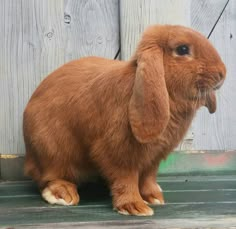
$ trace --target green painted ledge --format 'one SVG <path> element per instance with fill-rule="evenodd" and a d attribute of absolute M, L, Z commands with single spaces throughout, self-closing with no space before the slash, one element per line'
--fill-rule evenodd
<path fill-rule="evenodd" d="M 176 151 L 169 155 L 167 159 L 161 163 L 159 171 L 159 176 L 180 175 L 232 175 L 236 174 L 236 151 Z M 24 180 L 26 179 L 23 174 L 24 155 L 0 155 L 0 179 L 5 180 Z"/>

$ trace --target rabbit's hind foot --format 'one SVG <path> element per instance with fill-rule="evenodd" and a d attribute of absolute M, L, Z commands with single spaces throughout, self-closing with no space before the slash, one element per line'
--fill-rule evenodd
<path fill-rule="evenodd" d="M 77 187 L 75 184 L 62 180 L 58 180 L 60 179 L 48 182 L 47 186 L 42 190 L 42 196 L 44 200 L 51 204 L 66 205 L 66 206 L 73 205 L 77 205 L 79 202 L 79 195 L 77 191 Z"/>

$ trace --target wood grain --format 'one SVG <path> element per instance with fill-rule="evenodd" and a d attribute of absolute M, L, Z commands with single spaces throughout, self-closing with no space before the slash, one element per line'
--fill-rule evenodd
<path fill-rule="evenodd" d="M 113 0 L 109 1 L 101 0 L 83 0 L 79 1 L 73 0 L 2 0 L 0 10 L 0 81 L 0 105 L 1 109 L 0 116 L 0 154 L 24 154 L 24 148 L 22 136 L 22 113 L 27 102 L 32 93 L 45 76 L 63 63 L 76 58 L 89 55 L 94 55 L 113 58 L 119 48 L 119 23 L 121 28 L 121 58 L 127 60 L 132 54 L 143 30 L 150 24 L 162 23 L 189 25 L 206 35 L 210 32 L 228 0 L 168 0 L 164 3 L 160 0 Z M 223 150 L 236 149 L 236 107 L 234 103 L 235 93 L 234 86 L 236 82 L 234 75 L 236 71 L 234 62 L 236 45 L 235 39 L 236 33 L 236 18 L 235 14 L 236 10 L 235 1 L 230 1 L 212 34 L 211 40 L 220 53 L 227 66 L 228 71 L 226 83 L 218 94 L 218 109 L 216 114 L 210 116 L 204 108 L 198 114 L 196 119 L 182 144 L 178 147 L 182 150 L 194 149 Z"/>
<path fill-rule="evenodd" d="M 128 59 L 134 51 L 141 34 L 148 25 L 157 23 L 164 24 L 168 23 L 173 24 L 180 24 L 192 27 L 207 36 L 208 36 L 214 27 L 214 30 L 210 39 L 222 57 L 226 64 L 228 69 L 228 76 L 224 86 L 218 95 L 218 110 L 216 114 L 210 116 L 204 107 L 197 115 L 196 119 L 187 134 L 184 140 L 177 149 L 182 150 L 220 150 L 235 149 L 236 145 L 236 131 L 236 107 L 233 103 L 233 95 L 235 98 L 235 92 L 232 85 L 235 85 L 235 77 L 233 77 L 235 70 L 235 66 L 233 62 L 235 55 L 232 50 L 235 50 L 236 41 L 234 37 L 236 25 L 235 8 L 235 1 L 230 1 L 221 17 L 220 16 L 228 0 L 203 0 L 179 1 L 165 1 L 164 5 L 162 1 L 129 0 L 129 1 L 121 0 L 121 40 L 122 44 L 121 49 L 121 55 L 122 59 Z"/>
<path fill-rule="evenodd" d="M 214 28 L 215 24 L 218 24 L 217 20 L 218 20 L 224 8 L 228 1 L 229 0 L 191 0 L 190 9 L 190 25 L 192 28 L 197 30 L 207 37 L 209 36 Z M 194 121 L 186 135 L 184 140 L 182 141 L 177 149 L 180 150 L 193 150 L 198 149 L 200 150 L 205 149 L 207 150 L 212 149 L 208 147 L 204 148 L 198 147 L 194 142 L 196 136 L 195 131 L 197 127 L 198 129 L 199 122 L 195 123 L 197 121 Z M 209 115 L 206 111 L 204 115 Z M 205 136 L 207 140 L 207 138 L 209 136 Z"/>
<path fill-rule="evenodd" d="M 171 219 L 165 220 L 167 219 L 146 220 L 142 219 L 136 220 L 125 220 L 102 222 L 99 221 L 95 222 L 76 223 L 72 222 L 68 223 L 54 223 L 48 224 L 26 225 L 21 225 L 16 227 L 19 229 L 23 229 L 27 228 L 36 229 L 46 229 L 49 227 L 52 229 L 65 229 L 63 228 L 72 229 L 78 228 L 85 229 L 94 229 L 92 228 L 100 229 L 104 229 L 109 227 L 111 229 L 120 229 L 141 228 L 156 229 L 160 228 L 165 229 L 175 228 L 182 229 L 197 229 L 202 228 L 209 229 L 207 228 L 224 229 L 229 229 L 227 228 L 236 229 L 236 219 L 229 216 L 222 218 L 218 216 L 210 216 L 212 217 L 201 218 L 200 221 L 197 217 L 192 219 L 183 219 L 185 218 L 177 219 Z M 198 211 L 191 209 L 192 213 L 196 213 Z M 175 211 L 178 211 L 177 207 L 172 209 Z M 232 208 L 233 206 L 229 206 Z M 178 206 L 181 207 L 183 206 Z"/>
<path fill-rule="evenodd" d="M 43 201 L 40 195 L 38 188 L 30 182 L 4 182 L 0 183 L 0 227 L 25 228 L 42 228 L 114 228 L 215 228 L 234 228 L 236 221 L 236 215 L 235 211 L 236 203 L 235 199 L 236 195 L 236 176 L 219 176 L 213 177 L 209 176 L 201 177 L 184 176 L 182 177 L 165 177 L 158 179 L 159 183 L 163 189 L 166 200 L 165 206 L 152 206 L 156 214 L 147 218 L 131 216 L 133 217 L 120 215 L 116 212 L 112 210 L 111 197 L 108 190 L 100 183 L 90 184 L 79 189 L 81 200 L 78 206 L 62 206 L 50 205 Z M 96 195 L 93 193 L 96 189 Z"/>
<path fill-rule="evenodd" d="M 110 1 L 102 0 L 93 0 L 85 1 L 67 0 L 65 3 L 65 23 L 67 39 L 66 46 L 66 61 L 84 56 L 99 56 L 109 58 L 114 58 L 119 48 L 119 0 L 108 0 Z"/>
<path fill-rule="evenodd" d="M 236 106 L 235 104 L 236 92 L 235 88 L 236 82 L 235 74 L 236 70 L 235 60 L 236 56 L 236 38 L 236 1 L 230 1 L 210 38 L 210 39 L 219 52 L 222 58 L 226 65 L 227 69 L 227 77 L 225 82 L 221 90 L 217 94 L 218 107 L 216 113 L 212 115 L 209 115 L 206 109 L 203 108 L 198 114 L 194 123 L 193 126 L 194 137 L 193 146 L 196 149 L 204 149 L 213 150 L 218 149 L 223 150 L 228 149 L 228 150 L 236 148 Z"/>
<path fill-rule="evenodd" d="M 191 0 L 191 6 L 190 10 L 191 14 L 191 27 L 199 31 L 206 36 L 208 36 L 211 30 L 216 22 L 228 0 Z"/>
<path fill-rule="evenodd" d="M 63 21 L 59 20 L 63 15 L 63 0 L 58 0 L 54 5 L 55 1 L 37 0 L 33 1 L 29 0 L 2 0 L 0 10 L 0 29 L 1 37 L 0 64 L 1 86 L 0 90 L 1 110 L 2 108 L 0 123 L 0 152 L 8 154 L 19 154 L 24 152 L 24 148 L 22 138 L 22 114 L 27 101 L 33 91 L 42 79 L 50 72 L 64 62 L 63 43 Z"/>
<path fill-rule="evenodd" d="M 122 44 L 121 47 L 121 58 L 125 60 L 129 59 L 133 53 L 140 37 L 144 30 L 148 25 L 155 24 L 175 24 L 190 25 L 190 0 L 177 0 L 179 1 L 168 0 L 164 1 L 160 0 L 120 0 L 120 9 L 121 39 Z"/>
<path fill-rule="evenodd" d="M 22 135 L 22 116 L 24 108 L 30 96 L 40 82 L 52 71 L 67 61 L 84 56 L 91 55 L 95 55 L 113 58 L 118 50 L 119 46 L 118 0 L 105 1 L 87 0 L 78 1 L 76 0 L 14 0 L 2 0 L 0 10 L 0 77 L 1 81 L 0 86 L 0 154 L 24 154 L 24 147 Z"/>

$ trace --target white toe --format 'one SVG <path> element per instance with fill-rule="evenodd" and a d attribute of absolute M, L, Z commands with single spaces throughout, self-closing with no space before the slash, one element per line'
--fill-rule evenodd
<path fill-rule="evenodd" d="M 145 205 L 146 204 L 150 204 L 148 202 L 144 200 Z"/>
<path fill-rule="evenodd" d="M 48 203 L 52 204 L 65 205 L 65 206 L 72 205 L 72 203 L 68 203 L 63 199 L 61 198 L 57 199 L 48 188 L 45 188 L 42 192 L 42 196 Z"/>
<path fill-rule="evenodd" d="M 128 211 L 124 210 L 123 211 L 119 211 L 117 212 L 123 215 L 130 215 Z"/>
<path fill-rule="evenodd" d="M 161 204 L 160 200 L 156 199 L 154 199 L 154 203 L 152 204 L 159 205 Z"/>
<path fill-rule="evenodd" d="M 136 215 L 138 216 L 152 216 L 154 213 L 152 209 L 151 209 L 145 214 L 140 214 L 142 213 L 138 214 Z"/>
<path fill-rule="evenodd" d="M 164 205 L 165 203 L 160 201 L 160 200 L 155 198 L 153 204 L 156 205 Z"/>

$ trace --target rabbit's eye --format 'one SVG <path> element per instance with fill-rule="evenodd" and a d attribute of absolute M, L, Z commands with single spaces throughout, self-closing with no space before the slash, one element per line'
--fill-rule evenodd
<path fill-rule="evenodd" d="M 190 54 L 189 51 L 189 47 L 186 45 L 181 45 L 177 47 L 176 50 L 177 55 L 181 56 L 185 55 L 189 55 Z"/>

